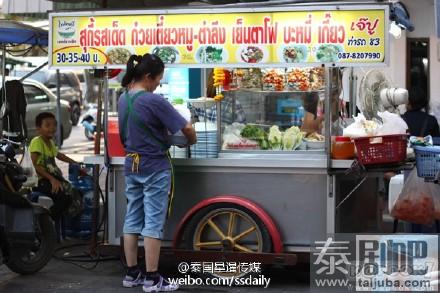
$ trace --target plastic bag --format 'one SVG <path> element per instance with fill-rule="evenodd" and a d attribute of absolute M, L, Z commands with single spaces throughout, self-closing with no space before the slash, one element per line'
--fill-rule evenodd
<path fill-rule="evenodd" d="M 27 180 L 21 185 L 24 187 L 30 187 L 28 188 L 34 187 L 38 185 L 38 176 L 34 167 L 29 150 L 27 146 L 25 146 L 25 149 L 22 160 L 20 164 L 23 170 L 24 174 L 27 178 Z"/>
<path fill-rule="evenodd" d="M 408 127 L 406 123 L 401 117 L 400 115 L 386 111 L 384 112 L 378 112 L 378 115 L 382 118 L 383 122 L 383 124 L 379 129 L 378 135 L 387 135 L 402 134 L 406 134 L 407 132 Z"/>
<path fill-rule="evenodd" d="M 406 134 L 408 127 L 406 123 L 399 115 L 385 111 L 386 112 L 378 112 L 378 116 L 382 118 L 383 124 L 373 120 L 367 120 L 362 113 L 353 118 L 355 121 L 343 130 L 343 135 L 354 138 L 360 137 L 373 136 L 389 135 L 402 134 Z"/>
<path fill-rule="evenodd" d="M 430 224 L 434 219 L 434 204 L 431 186 L 430 183 L 425 182 L 423 178 L 418 177 L 415 168 L 410 174 L 401 193 L 397 198 L 392 208 L 391 215 L 395 218 L 417 224 Z"/>
<path fill-rule="evenodd" d="M 169 131 L 168 134 L 168 143 L 172 145 L 182 146 L 187 144 L 188 143 L 187 139 L 184 135 L 180 129 L 179 131 L 172 135 Z M 184 105 L 180 104 L 176 104 L 174 106 L 175 110 L 188 122 L 192 121 L 191 120 L 191 113 L 189 109 Z"/>
<path fill-rule="evenodd" d="M 240 123 L 235 123 L 226 126 L 223 135 L 223 142 L 222 149 L 258 149 L 260 145 L 256 141 L 249 139 L 241 137 L 241 131 L 244 129 L 245 125 Z"/>

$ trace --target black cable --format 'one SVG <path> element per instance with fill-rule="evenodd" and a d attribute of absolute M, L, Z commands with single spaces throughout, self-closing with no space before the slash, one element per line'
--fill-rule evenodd
<path fill-rule="evenodd" d="M 48 53 L 48 49 L 47 51 L 43 46 L 39 45 L 38 44 L 39 49 L 43 51 L 43 52 L 47 54 Z"/>
<path fill-rule="evenodd" d="M 77 255 L 61 256 L 57 255 L 60 251 L 65 250 L 71 248 L 85 246 L 89 245 L 89 243 L 82 243 L 64 246 L 57 248 L 54 253 L 54 258 L 76 266 L 80 268 L 88 270 L 92 270 L 96 268 L 101 261 L 107 261 L 120 260 L 120 258 L 109 256 L 101 256 L 99 252 L 99 244 L 104 242 L 98 242 L 97 254 L 96 258 L 90 255 Z M 104 208 L 100 222 L 96 230 L 96 237 L 98 237 L 98 233 L 102 231 L 101 229 L 104 224 L 104 238 L 105 240 L 106 226 L 106 220 L 108 213 L 108 193 L 106 187 L 106 197 L 104 194 L 100 186 L 99 185 L 98 189 Z M 100 171 L 98 176 L 98 180 L 101 175 L 106 167 L 102 167 Z M 91 266 L 85 266 L 79 263 L 95 263 Z M 107 187 L 108 181 L 108 177 L 109 173 L 107 171 L 106 176 L 106 181 L 105 183 Z M 88 174 L 83 176 L 93 177 Z M 99 211 L 99 204 L 98 209 Z"/>
<path fill-rule="evenodd" d="M 120 260 L 120 258 L 115 257 L 111 257 L 101 256 L 98 248 L 96 257 L 89 255 L 79 255 L 59 256 L 57 255 L 60 251 L 71 248 L 84 246 L 88 246 L 88 243 L 81 243 L 77 244 L 69 245 L 57 248 L 54 252 L 53 257 L 58 260 L 68 263 L 87 270 L 92 270 L 96 268 L 100 261 L 109 261 Z M 91 266 L 85 266 L 78 263 L 95 263 Z"/>
<path fill-rule="evenodd" d="M 12 49 L 6 49 L 6 52 L 15 57 L 19 57 L 27 55 L 32 49 L 32 47 L 27 47 L 29 48 L 21 49 L 10 50 Z"/>

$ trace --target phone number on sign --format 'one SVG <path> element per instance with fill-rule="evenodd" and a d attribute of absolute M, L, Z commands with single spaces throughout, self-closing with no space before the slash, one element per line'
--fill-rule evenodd
<path fill-rule="evenodd" d="M 371 59 L 376 60 L 381 59 L 382 56 L 381 53 L 362 53 L 357 52 L 353 53 L 338 53 L 338 58 L 341 59 Z"/>
<path fill-rule="evenodd" d="M 91 58 L 90 54 L 88 53 L 81 53 L 83 54 L 75 53 L 57 53 L 57 63 L 75 63 L 82 62 L 86 63 L 90 62 Z"/>

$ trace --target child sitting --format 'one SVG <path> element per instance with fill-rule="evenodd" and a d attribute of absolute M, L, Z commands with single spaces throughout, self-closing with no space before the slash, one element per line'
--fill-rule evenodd
<path fill-rule="evenodd" d="M 40 192 L 48 196 L 53 200 L 53 204 L 50 209 L 53 220 L 59 219 L 66 211 L 73 216 L 77 214 L 81 211 L 81 203 L 82 201 L 80 193 L 74 189 L 68 181 L 64 179 L 61 171 L 56 164 L 55 158 L 67 163 L 80 164 L 57 150 L 53 139 L 56 132 L 57 122 L 55 116 L 49 112 L 44 112 L 37 115 L 36 120 L 36 125 L 39 136 L 32 139 L 29 148 L 33 164 L 39 177 L 38 184 L 34 191 Z"/>

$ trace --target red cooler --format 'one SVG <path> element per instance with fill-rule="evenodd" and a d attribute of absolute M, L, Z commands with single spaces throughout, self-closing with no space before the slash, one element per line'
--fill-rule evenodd
<path fill-rule="evenodd" d="M 109 117 L 108 120 L 108 139 L 107 143 L 109 156 L 112 157 L 121 157 L 125 156 L 125 152 L 122 144 L 120 140 L 119 131 L 118 121 L 118 117 Z"/>

